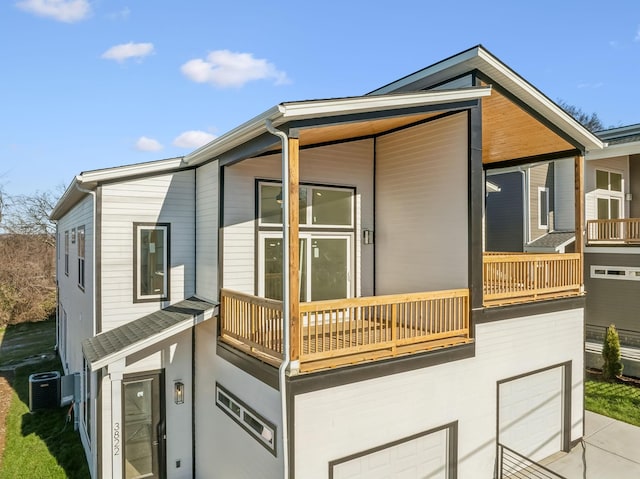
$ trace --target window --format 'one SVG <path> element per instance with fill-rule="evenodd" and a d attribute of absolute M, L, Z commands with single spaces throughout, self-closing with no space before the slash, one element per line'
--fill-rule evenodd
<path fill-rule="evenodd" d="M 135 223 L 134 228 L 134 281 L 135 301 L 169 300 L 169 242 L 170 224 L 149 224 Z"/>
<path fill-rule="evenodd" d="M 84 226 L 77 227 L 77 253 L 78 257 L 77 261 L 78 265 L 78 286 L 83 290 L 85 286 L 85 230 Z"/>
<path fill-rule="evenodd" d="M 610 266 L 602 266 L 592 265 L 590 269 L 592 278 L 608 279 L 623 280 L 640 281 L 640 267 Z"/>
<path fill-rule="evenodd" d="M 618 219 L 623 217 L 622 206 L 623 208 L 623 180 L 622 173 L 613 171 L 596 169 L 595 173 L 596 177 L 596 209 L 597 219 Z"/>
<path fill-rule="evenodd" d="M 538 187 L 538 229 L 549 229 L 549 189 L 545 187 Z"/>
<path fill-rule="evenodd" d="M 216 382 L 216 405 L 226 414 L 273 454 L 276 455 L 276 426 L 264 418 Z"/>
<path fill-rule="evenodd" d="M 622 192 L 622 173 L 605 170 L 596 170 L 596 188 L 601 189 L 618 192 Z"/>
<path fill-rule="evenodd" d="M 300 185 L 300 225 L 299 242 L 300 302 L 330 299 L 345 298 L 352 296 L 352 282 L 351 278 L 354 230 L 354 190 L 351 188 L 310 185 Z M 257 215 L 259 227 L 258 238 L 259 271 L 258 294 L 265 297 L 278 300 L 282 299 L 282 191 L 280 183 L 258 182 L 259 202 Z"/>
<path fill-rule="evenodd" d="M 68 230 L 64 232 L 64 269 L 65 275 L 69 276 L 69 232 Z"/>

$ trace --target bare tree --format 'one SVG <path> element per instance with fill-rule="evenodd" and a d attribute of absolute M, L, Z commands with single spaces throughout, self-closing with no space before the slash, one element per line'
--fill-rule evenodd
<path fill-rule="evenodd" d="M 0 186 L 0 326 L 5 324 L 46 319 L 55 311 L 56 301 L 55 272 L 55 224 L 49 220 L 49 215 L 56 201 L 56 194 L 49 192 L 37 192 L 31 195 L 9 195 Z"/>
<path fill-rule="evenodd" d="M 587 114 L 578 107 L 567 103 L 562 100 L 558 100 L 558 105 L 566 112 L 579 122 L 586 128 L 592 132 L 600 131 L 606 129 L 596 113 Z"/>

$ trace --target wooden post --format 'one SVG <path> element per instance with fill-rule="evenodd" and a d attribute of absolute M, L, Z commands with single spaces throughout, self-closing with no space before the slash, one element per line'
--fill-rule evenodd
<path fill-rule="evenodd" d="M 299 263 L 300 254 L 299 239 L 299 142 L 298 135 L 290 132 L 288 143 L 289 162 L 288 166 L 289 176 L 289 251 L 288 265 L 289 271 L 289 294 L 290 308 L 289 312 L 290 330 L 290 361 L 299 361 L 300 351 L 300 301 L 299 282 L 300 278 Z"/>
<path fill-rule="evenodd" d="M 579 282 L 582 289 L 583 285 L 583 275 L 582 270 L 584 247 L 584 203 L 585 199 L 584 194 L 584 157 L 578 154 L 575 158 L 574 178 L 575 184 L 575 251 L 580 254 L 580 273 Z"/>

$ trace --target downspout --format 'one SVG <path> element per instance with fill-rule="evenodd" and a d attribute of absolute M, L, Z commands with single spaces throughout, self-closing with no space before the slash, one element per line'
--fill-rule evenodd
<path fill-rule="evenodd" d="M 278 130 L 273 127 L 271 120 L 266 119 L 266 127 L 268 132 L 280 138 L 282 142 L 282 188 L 283 210 L 283 331 L 283 359 L 279 368 L 279 388 L 281 397 L 282 429 L 283 473 L 284 479 L 289 479 L 289 459 L 288 416 L 286 396 L 286 372 L 290 364 L 290 344 L 289 337 L 290 333 L 289 326 L 290 314 L 289 279 L 289 268 L 285 266 L 288 262 L 290 245 L 288 236 L 289 232 L 289 178 L 288 165 L 289 161 L 288 146 L 288 136 L 282 131 Z"/>

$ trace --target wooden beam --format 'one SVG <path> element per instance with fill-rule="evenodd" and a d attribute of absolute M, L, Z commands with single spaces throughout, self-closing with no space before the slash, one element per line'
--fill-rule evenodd
<path fill-rule="evenodd" d="M 575 184 L 575 223 L 576 235 L 575 252 L 581 254 L 584 252 L 584 181 L 584 157 L 578 154 L 575 158 L 575 164 L 574 168 L 575 172 L 574 176 Z"/>
<path fill-rule="evenodd" d="M 299 266 L 300 251 L 299 244 L 299 139 L 291 135 L 288 140 L 288 151 L 289 161 L 288 165 L 289 179 L 289 199 L 288 203 L 289 217 L 289 256 L 288 260 L 289 276 L 289 294 L 290 350 L 290 361 L 299 361 L 300 349 L 300 304 L 299 279 L 300 275 Z"/>

